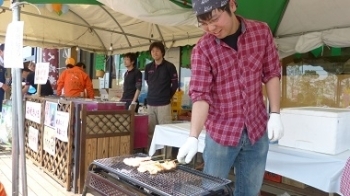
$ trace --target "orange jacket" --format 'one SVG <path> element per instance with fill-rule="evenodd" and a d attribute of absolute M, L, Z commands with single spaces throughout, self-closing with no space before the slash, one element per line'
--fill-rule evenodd
<path fill-rule="evenodd" d="M 60 96 L 62 95 L 62 90 L 64 87 L 64 96 L 69 97 L 80 97 L 82 92 L 87 91 L 87 97 L 90 98 L 94 98 L 94 94 L 93 87 L 91 80 L 87 74 L 85 73 L 81 67 L 75 67 L 66 70 L 62 72 L 62 73 L 59 77 L 57 84 L 57 95 Z"/>
<path fill-rule="evenodd" d="M 5 189 L 2 183 L 0 181 L 0 196 L 7 196 L 6 191 L 5 193 Z"/>

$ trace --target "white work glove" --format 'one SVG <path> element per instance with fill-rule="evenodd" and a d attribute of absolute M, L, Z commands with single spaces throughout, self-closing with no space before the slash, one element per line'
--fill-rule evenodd
<path fill-rule="evenodd" d="M 283 137 L 284 133 L 283 126 L 281 120 L 280 114 L 274 113 L 270 113 L 270 115 L 267 126 L 268 132 L 268 137 L 271 142 L 277 141 L 278 140 Z"/>
<path fill-rule="evenodd" d="M 190 163 L 193 158 L 196 154 L 198 150 L 198 139 L 194 137 L 188 137 L 184 145 L 181 146 L 178 153 L 177 158 L 178 162 L 181 163 Z"/>

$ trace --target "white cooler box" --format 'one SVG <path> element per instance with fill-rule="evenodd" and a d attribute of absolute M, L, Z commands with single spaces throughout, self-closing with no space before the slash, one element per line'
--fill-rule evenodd
<path fill-rule="evenodd" d="M 278 142 L 279 145 L 291 147 L 323 153 L 332 155 L 340 153 L 350 149 L 350 109 L 329 108 L 309 107 L 300 107 L 298 108 L 286 108 L 281 110 L 281 117 L 284 129 L 284 135 Z"/>

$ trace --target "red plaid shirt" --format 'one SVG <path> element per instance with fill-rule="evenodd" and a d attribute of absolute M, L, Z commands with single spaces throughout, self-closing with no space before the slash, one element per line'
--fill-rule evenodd
<path fill-rule="evenodd" d="M 349 196 L 350 194 L 350 158 L 348 159 L 343 171 L 341 180 L 340 191 L 344 196 Z"/>
<path fill-rule="evenodd" d="M 191 77 L 189 94 L 193 102 L 204 100 L 209 104 L 209 113 L 205 125 L 207 131 L 214 140 L 222 145 L 235 146 L 239 143 L 243 128 L 247 128 L 250 141 L 254 144 L 259 139 L 263 136 L 266 131 L 268 115 L 263 101 L 262 84 L 267 82 L 274 77 L 281 77 L 281 67 L 278 55 L 271 31 L 266 23 L 248 20 L 239 17 L 242 24 L 242 33 L 239 37 L 237 42 L 238 52 L 216 37 L 207 33 L 198 42 L 192 51 L 191 62 Z"/>

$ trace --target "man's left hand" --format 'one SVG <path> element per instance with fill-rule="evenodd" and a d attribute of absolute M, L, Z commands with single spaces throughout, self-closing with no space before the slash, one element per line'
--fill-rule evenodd
<path fill-rule="evenodd" d="M 281 120 L 280 114 L 275 113 L 271 113 L 270 116 L 267 127 L 268 131 L 268 137 L 272 143 L 273 142 L 276 141 L 283 137 L 284 133 L 283 126 Z"/>

